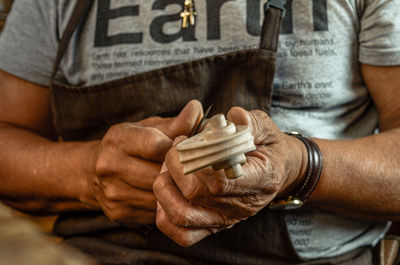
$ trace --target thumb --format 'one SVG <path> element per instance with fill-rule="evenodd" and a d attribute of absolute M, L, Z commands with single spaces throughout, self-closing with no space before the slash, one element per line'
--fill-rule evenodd
<path fill-rule="evenodd" d="M 191 100 L 183 109 L 178 116 L 171 119 L 167 129 L 166 135 L 173 139 L 181 135 L 189 136 L 189 135 L 195 127 L 200 121 L 203 116 L 203 111 L 202 104 L 197 100 Z"/>
<path fill-rule="evenodd" d="M 174 139 L 173 146 L 174 147 L 178 144 L 188 138 L 185 136 L 178 136 L 178 137 Z M 160 173 L 161 174 L 166 173 L 164 172 L 168 172 L 168 168 L 165 162 L 166 161 L 164 161 L 161 168 Z"/>
<path fill-rule="evenodd" d="M 254 139 L 255 144 L 263 144 L 270 134 L 271 130 L 276 127 L 273 122 L 269 115 L 262 111 L 256 110 L 250 111 L 246 111 L 245 109 L 238 107 L 234 107 L 227 113 L 227 119 L 235 124 L 236 126 L 241 125 L 249 126 Z"/>
<path fill-rule="evenodd" d="M 240 107 L 232 107 L 227 114 L 227 119 L 232 122 L 236 125 L 243 125 L 251 127 L 252 130 L 253 117 L 251 117 L 250 113 L 244 109 Z"/>
<path fill-rule="evenodd" d="M 170 118 L 152 117 L 143 120 L 137 123 L 143 126 L 157 128 L 171 139 L 175 139 L 177 136 L 184 135 L 188 136 L 193 129 L 200 121 L 203 115 L 203 109 L 201 103 L 197 100 L 191 100 L 182 110 L 178 116 Z"/>

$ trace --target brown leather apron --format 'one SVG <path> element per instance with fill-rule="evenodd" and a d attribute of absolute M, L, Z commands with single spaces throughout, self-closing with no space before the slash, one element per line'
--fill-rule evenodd
<path fill-rule="evenodd" d="M 52 109 L 56 131 L 64 140 L 85 140 L 100 139 L 111 125 L 125 121 L 137 121 L 150 116 L 169 116 L 176 115 L 190 99 L 199 99 L 205 107 L 214 104 L 213 113 L 225 113 L 233 106 L 240 106 L 249 109 L 259 109 L 268 113 L 271 105 L 272 86 L 276 63 L 279 32 L 283 11 L 275 8 L 266 9 L 259 49 L 240 51 L 206 58 L 148 72 L 98 85 L 79 87 L 61 85 L 53 82 L 56 71 L 73 33 L 78 25 L 84 22 L 84 15 L 93 2 L 89 0 L 79 0 L 69 23 L 60 43 L 51 81 Z M 283 213 L 270 211 L 265 209 L 255 216 L 234 226 L 232 229 L 215 234 L 188 248 L 182 248 L 161 233 L 155 226 L 140 226 L 136 229 L 123 227 L 112 222 L 100 212 L 74 213 L 62 215 L 55 224 L 54 230 L 57 235 L 64 237 L 66 241 L 98 259 L 103 264 L 261 264 L 265 265 L 294 264 L 340 264 L 363 265 L 372 264 L 371 252 L 367 249 L 357 250 L 340 257 L 312 262 L 304 262 L 296 253 L 289 238 Z"/>

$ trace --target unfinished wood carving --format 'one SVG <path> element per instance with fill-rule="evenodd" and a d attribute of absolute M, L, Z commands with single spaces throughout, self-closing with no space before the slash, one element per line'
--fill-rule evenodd
<path fill-rule="evenodd" d="M 245 153 L 255 150 L 254 140 L 252 135 L 248 126 L 235 126 L 232 122 L 228 122 L 223 114 L 219 114 L 212 117 L 206 124 L 201 132 L 179 143 L 176 147 L 180 154 L 180 161 L 184 167 L 184 174 L 188 174 L 210 166 L 215 170 L 225 169 L 225 173 L 228 178 L 236 178 L 242 176 L 243 172 L 241 165 L 246 162 Z"/>

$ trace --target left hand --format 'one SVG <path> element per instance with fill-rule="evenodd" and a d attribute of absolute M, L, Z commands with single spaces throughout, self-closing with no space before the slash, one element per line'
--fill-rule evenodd
<path fill-rule="evenodd" d="M 188 175 L 183 175 L 183 167 L 179 161 L 179 153 L 175 148 L 171 148 L 167 154 L 163 170 L 154 183 L 153 190 L 158 201 L 157 205 L 156 224 L 163 233 L 182 246 L 190 246 L 208 236 L 221 230 L 230 228 L 237 223 L 256 214 L 267 205 L 279 194 L 285 193 L 292 188 L 293 184 L 297 185 L 298 177 L 303 175 L 305 148 L 301 142 L 295 138 L 286 135 L 279 130 L 268 115 L 261 111 L 253 111 L 249 112 L 237 107 L 230 110 L 228 114 L 228 119 L 237 125 L 248 125 L 252 131 L 257 149 L 247 155 L 247 162 L 243 166 L 244 175 L 236 179 L 228 179 L 225 175 L 223 170 L 215 171 L 209 167 Z M 179 142 L 187 137 L 180 137 L 175 140 L 174 146 Z"/>
<path fill-rule="evenodd" d="M 88 176 L 86 193 L 81 197 L 82 201 L 96 209 L 101 209 L 108 218 L 115 222 L 127 225 L 147 224 L 155 222 L 156 210 L 156 199 L 152 190 L 153 183 L 159 173 L 167 151 L 172 147 L 173 141 L 178 135 L 189 135 L 203 114 L 201 103 L 194 100 L 189 102 L 177 117 L 168 118 L 152 117 L 136 122 L 126 122 L 113 125 L 93 149 L 93 173 Z"/>

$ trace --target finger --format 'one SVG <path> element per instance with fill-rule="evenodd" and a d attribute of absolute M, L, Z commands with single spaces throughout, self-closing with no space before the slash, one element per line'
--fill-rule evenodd
<path fill-rule="evenodd" d="M 257 110 L 251 111 L 247 111 L 242 108 L 238 107 L 234 107 L 228 112 L 227 117 L 228 120 L 233 122 L 236 125 L 248 125 L 254 137 L 254 141 L 256 145 L 265 144 L 271 144 L 277 141 L 276 133 L 275 133 L 278 129 L 269 116 L 265 112 Z"/>
<path fill-rule="evenodd" d="M 180 155 L 176 148 L 171 148 L 167 154 L 165 162 L 172 178 L 186 199 L 190 200 L 194 200 L 198 202 L 204 197 L 212 195 L 218 196 L 229 195 L 235 184 L 233 180 L 227 178 L 223 170 L 216 171 L 209 167 L 204 169 L 187 175 L 183 174 L 183 166 L 179 160 Z M 178 141 L 176 140 L 173 145 L 175 146 Z"/>
<path fill-rule="evenodd" d="M 203 111 L 202 104 L 197 100 L 191 100 L 184 108 L 177 117 L 172 120 L 169 133 L 166 135 L 170 135 L 172 139 L 176 138 L 177 136 L 184 135 L 188 136 L 192 131 L 194 127 L 198 124 L 203 116 Z"/>
<path fill-rule="evenodd" d="M 161 131 L 170 138 L 173 139 L 180 135 L 189 135 L 193 129 L 201 119 L 203 115 L 203 110 L 202 106 L 200 102 L 196 100 L 191 100 L 182 110 L 177 117 L 169 118 L 152 117 L 141 121 L 138 123 L 143 126 L 154 127 Z"/>
<path fill-rule="evenodd" d="M 273 172 L 270 160 L 265 156 L 265 146 L 258 146 L 258 150 L 248 154 L 249 162 L 243 165 L 245 175 L 240 178 L 231 180 L 227 178 L 222 170 L 217 172 L 209 168 L 187 175 L 183 175 L 183 166 L 179 161 L 179 153 L 175 148 L 171 148 L 167 154 L 165 162 L 172 178 L 184 197 L 189 200 L 201 203 L 204 198 L 218 196 L 245 196 L 256 195 L 262 192 L 269 194 L 275 192 L 276 184 L 279 179 L 272 174 L 270 179 L 264 177 Z M 256 119 L 246 111 L 240 108 L 234 108 L 232 112 L 238 120 L 244 123 L 258 123 Z M 255 115 L 264 115 L 261 111 Z M 252 127 L 257 129 L 257 125 Z M 175 146 L 178 141 L 175 141 L 174 144 Z M 264 149 L 264 153 L 259 151 Z"/>
<path fill-rule="evenodd" d="M 123 207 L 119 206 L 118 208 L 110 210 L 108 209 L 103 209 L 104 212 L 107 217 L 113 221 L 119 223 L 126 225 L 151 224 L 155 224 L 156 212 L 154 211 L 147 211 L 139 209 L 137 209 L 127 206 L 128 207 Z"/>
<path fill-rule="evenodd" d="M 278 186 L 282 178 L 279 178 L 279 169 L 273 166 L 270 160 L 265 155 L 263 149 L 267 148 L 263 146 L 259 146 L 256 151 L 250 153 L 246 156 L 247 162 L 241 166 L 244 173 L 242 177 L 234 179 L 227 179 L 224 174 L 226 183 L 224 182 L 224 178 L 219 179 L 215 178 L 213 183 L 211 182 L 214 187 L 215 195 L 226 196 L 224 197 L 234 196 L 238 197 L 249 196 L 256 196 L 260 194 L 269 195 L 276 193 L 277 184 Z M 197 176 L 203 182 L 204 182 L 202 174 Z"/>
<path fill-rule="evenodd" d="M 150 211 L 154 211 L 156 208 L 156 199 L 153 193 L 148 191 L 137 189 L 127 184 L 122 180 L 116 178 L 112 176 L 109 176 L 102 179 L 96 183 L 96 198 L 102 206 L 111 210 L 115 208 L 119 205 L 124 205 L 129 206 L 133 208 L 146 210 Z"/>
<path fill-rule="evenodd" d="M 229 225 L 222 215 L 217 212 L 192 203 L 184 198 L 181 193 L 168 174 L 169 173 L 162 173 L 156 180 L 153 187 L 154 193 L 157 199 L 157 200 L 168 216 L 169 220 L 175 225 L 182 227 L 195 228 L 203 227 L 207 228 L 212 227 L 216 227 Z"/>
<path fill-rule="evenodd" d="M 166 153 L 172 145 L 173 141 L 169 137 L 159 130 L 155 128 L 139 126 L 139 125 L 132 123 L 124 123 L 112 127 L 107 134 L 103 141 L 106 145 L 117 146 L 123 150 L 127 155 L 136 156 L 146 159 L 160 162 L 164 161 Z"/>
<path fill-rule="evenodd" d="M 96 167 L 96 173 L 100 176 L 106 176 L 118 174 L 119 177 L 124 179 L 126 183 L 136 188 L 151 191 L 153 183 L 155 179 L 159 174 L 160 170 L 160 164 L 142 159 L 137 157 L 130 156 L 126 156 L 115 154 L 110 154 L 106 157 L 103 157 L 98 160 Z"/>
<path fill-rule="evenodd" d="M 186 199 L 200 202 L 205 198 L 219 196 L 247 196 L 259 194 L 261 192 L 269 194 L 275 192 L 276 185 L 279 180 L 273 173 L 277 171 L 272 168 L 270 160 L 266 157 L 263 150 L 264 146 L 259 146 L 257 150 L 250 153 L 246 156 L 248 162 L 242 165 L 244 173 L 242 177 L 234 179 L 228 179 L 223 170 L 215 171 L 210 167 L 187 175 L 183 175 L 183 166 L 179 161 L 179 152 L 173 147 L 167 154 L 165 162 L 167 166 L 172 179 Z"/>
<path fill-rule="evenodd" d="M 156 178 L 159 174 L 161 168 L 160 164 L 149 161 L 135 157 L 124 157 L 126 158 L 122 161 L 123 165 L 120 169 L 121 171 L 121 175 L 126 183 L 133 187 L 146 190 L 148 191 L 152 191 L 152 187 L 154 182 Z"/>
<path fill-rule="evenodd" d="M 227 118 L 228 120 L 233 122 L 236 125 L 244 125 L 251 126 L 252 122 L 252 120 L 250 116 L 248 111 L 240 107 L 234 107 L 230 109 L 227 114 Z"/>
<path fill-rule="evenodd" d="M 168 165 L 169 173 L 178 175 L 182 177 L 175 176 L 174 181 L 180 189 L 180 195 L 185 198 L 183 203 L 189 200 L 193 203 L 188 205 L 194 207 L 201 204 L 209 213 L 218 214 L 219 220 L 213 220 L 215 223 L 210 219 L 208 223 L 200 223 L 208 227 L 230 225 L 234 224 L 251 216 L 256 213 L 272 200 L 273 196 L 270 194 L 277 191 L 274 186 L 264 183 L 265 179 L 260 172 L 263 172 L 262 167 L 255 165 L 251 162 L 244 170 L 247 174 L 238 179 L 228 179 L 225 175 L 222 170 L 217 172 L 209 168 L 184 176 L 180 170 L 174 172 L 175 169 L 180 167 Z M 165 193 L 166 198 L 170 198 L 173 202 L 177 202 L 176 205 L 172 205 L 172 210 L 177 209 L 184 209 L 183 207 L 175 197 L 172 189 L 171 193 Z M 179 213 L 170 212 L 166 206 L 164 209 L 169 215 L 181 215 L 186 216 L 185 222 L 190 218 L 186 217 L 193 213 L 188 210 L 187 212 Z M 182 226 L 188 225 L 178 218 L 175 220 L 170 219 L 174 224 L 178 223 Z M 157 193 L 155 194 L 161 205 L 163 203 Z M 170 154 L 172 150 L 167 155 L 166 163 L 168 163 Z M 155 182 L 159 181 L 160 175 Z M 201 222 L 197 220 L 197 225 Z M 193 227 L 194 221 L 190 227 Z M 177 184 L 178 180 L 181 185 Z M 253 170 L 256 168 L 261 170 Z M 172 180 L 170 185 L 173 185 Z"/>
<path fill-rule="evenodd" d="M 204 196 L 208 194 L 207 188 L 198 179 L 195 174 L 186 174 L 188 175 L 183 174 L 183 166 L 180 162 L 180 157 L 179 153 L 175 148 L 171 148 L 167 154 L 165 159 L 165 163 L 172 178 L 174 182 L 182 193 L 185 199 L 191 200 L 197 197 L 197 200 L 200 196 L 204 195 Z M 174 142 L 173 146 L 175 146 L 187 137 L 178 137 Z"/>
<path fill-rule="evenodd" d="M 244 173 L 242 177 L 234 179 L 228 179 L 223 170 L 216 172 L 211 168 L 206 169 L 195 173 L 197 177 L 203 184 L 207 186 L 211 194 L 215 196 L 232 197 L 255 196 L 259 194 L 271 194 L 275 192 L 276 186 L 281 179 L 277 177 L 278 169 L 273 167 L 270 160 L 265 155 L 265 146 L 258 146 L 256 150 L 246 155 L 247 162 L 245 164 L 241 165 Z"/>
<path fill-rule="evenodd" d="M 127 208 L 127 211 L 130 211 L 130 213 L 126 215 L 121 217 L 118 222 L 128 225 L 145 224 L 155 224 L 156 220 L 156 215 L 155 211 L 147 211 L 135 209 Z"/>
<path fill-rule="evenodd" d="M 210 209 L 217 211 L 221 211 L 223 208 L 223 214 L 226 219 L 230 220 L 229 223 L 232 224 L 225 227 L 230 227 L 239 222 L 245 220 L 249 217 L 254 215 L 262 209 L 266 205 L 263 200 L 255 199 L 259 197 L 251 196 L 242 196 L 244 197 L 235 196 L 229 197 L 223 196 L 221 197 L 217 197 L 209 198 L 205 199 L 203 203 Z M 223 225 L 217 227 L 222 229 Z"/>
<path fill-rule="evenodd" d="M 210 230 L 202 228 L 194 228 L 192 229 L 178 226 L 173 224 L 169 219 L 166 213 L 161 206 L 157 206 L 156 224 L 158 229 L 171 239 L 180 245 L 184 247 L 188 247 L 198 242 L 213 233 Z"/>

